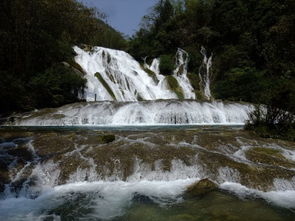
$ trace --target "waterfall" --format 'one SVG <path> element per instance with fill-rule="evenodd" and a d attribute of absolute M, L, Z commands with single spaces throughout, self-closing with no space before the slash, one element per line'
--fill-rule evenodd
<path fill-rule="evenodd" d="M 87 83 L 84 98 L 88 101 L 133 101 L 146 100 L 169 99 L 176 99 L 180 97 L 168 85 L 166 76 L 160 74 L 159 67 L 160 60 L 155 58 L 150 66 L 145 62 L 146 58 L 145 57 L 143 67 L 131 56 L 127 52 L 99 47 L 95 47 L 90 51 L 85 51 L 75 45 L 74 49 L 77 55 L 75 60 L 82 68 L 86 74 Z M 194 91 L 187 77 L 187 71 L 188 55 L 183 49 L 178 49 L 176 56 L 176 69 L 172 77 L 175 79 L 183 92 L 183 98 L 188 99 L 195 99 Z M 148 68 L 150 71 L 143 70 Z"/>
<path fill-rule="evenodd" d="M 179 48 L 177 51 L 176 56 L 176 69 L 173 76 L 176 78 L 179 83 L 181 88 L 183 89 L 185 99 L 195 99 L 195 93 L 193 88 L 187 76 L 188 70 L 187 72 L 188 66 L 189 56 L 187 52 Z"/>
<path fill-rule="evenodd" d="M 99 102 L 72 104 L 49 111 L 45 110 L 35 111 L 24 115 L 15 120 L 14 125 L 25 126 L 80 126 L 84 125 L 89 126 L 111 126 L 134 125 L 189 125 L 243 125 L 248 118 L 249 112 L 254 108 L 250 105 L 234 103 L 212 102 L 182 101 L 174 100 L 164 101 L 126 102 L 111 102 L 107 101 Z"/>
<path fill-rule="evenodd" d="M 200 52 L 203 56 L 203 61 L 199 71 L 200 83 L 201 89 L 202 87 L 204 97 L 208 100 L 211 100 L 212 98 L 210 85 L 211 81 L 211 74 L 212 60 L 212 56 L 211 54 L 209 58 L 207 55 L 207 52 L 205 48 L 203 47 L 202 47 Z"/>

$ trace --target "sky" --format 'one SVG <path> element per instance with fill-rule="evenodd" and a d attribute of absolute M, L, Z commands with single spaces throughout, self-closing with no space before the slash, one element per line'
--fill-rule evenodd
<path fill-rule="evenodd" d="M 141 22 L 141 18 L 149 12 L 149 9 L 159 0 L 81 0 L 79 1 L 91 7 L 95 7 L 99 9 L 107 15 L 107 23 L 117 30 L 125 34 L 126 35 L 131 36 L 138 30 L 140 22 Z"/>

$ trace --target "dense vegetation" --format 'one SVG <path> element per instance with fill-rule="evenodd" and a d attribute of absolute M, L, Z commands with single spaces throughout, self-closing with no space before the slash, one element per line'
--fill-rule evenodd
<path fill-rule="evenodd" d="M 279 119 L 284 125 L 288 124 L 281 133 L 285 133 L 294 127 L 295 97 L 295 0 L 289 0 L 208 0 L 161 0 L 143 20 L 141 28 L 131 39 L 129 51 L 138 59 L 147 55 L 153 57 L 173 55 L 178 47 L 185 49 L 190 55 L 189 72 L 197 75 L 202 58 L 199 52 L 203 45 L 209 53 L 213 53 L 213 93 L 215 98 L 239 101 L 243 101 L 266 104 L 268 111 L 260 116 L 259 124 L 273 125 L 274 121 L 269 119 Z M 281 109 L 286 110 L 290 113 L 291 118 L 285 117 L 281 118 Z"/>
<path fill-rule="evenodd" d="M 144 16 L 141 27 L 129 42 L 125 41 L 121 34 L 103 22 L 104 14 L 94 9 L 87 8 L 75 0 L 0 0 L 0 7 L 1 16 L 0 25 L 0 73 L 1 77 L 0 86 L 0 114 L 37 108 L 59 106 L 63 104 L 77 101 L 77 96 L 82 90 L 85 85 L 85 81 L 78 65 L 73 62 L 74 53 L 71 46 L 84 44 L 97 45 L 118 49 L 123 49 L 127 48 L 132 55 L 139 60 L 147 56 L 161 58 L 160 71 L 166 75 L 172 74 L 174 67 L 173 57 L 178 47 L 184 49 L 190 54 L 189 71 L 189 76 L 195 88 L 199 88 L 197 81 L 202 59 L 200 52 L 201 46 L 206 47 L 208 55 L 213 53 L 213 77 L 212 82 L 213 96 L 218 99 L 259 103 L 265 104 L 266 110 L 258 107 L 252 116 L 252 123 L 255 128 L 265 127 L 278 134 L 294 134 L 295 92 L 295 0 L 289 0 L 166 0 L 160 0 L 148 15 Z M 173 81 L 169 81 L 169 85 L 173 85 Z"/>
<path fill-rule="evenodd" d="M 13 111 L 21 111 L 44 107 L 53 107 L 76 101 L 78 92 L 84 87 L 85 81 L 79 73 L 79 67 L 73 63 L 73 54 L 72 46 L 76 44 L 85 44 L 98 45 L 113 48 L 124 48 L 126 43 L 122 35 L 103 22 L 104 15 L 96 10 L 87 8 L 74 0 L 0 0 L 0 77 L 1 75 L 0 86 L 1 90 L 0 97 L 0 113 L 7 113 Z"/>

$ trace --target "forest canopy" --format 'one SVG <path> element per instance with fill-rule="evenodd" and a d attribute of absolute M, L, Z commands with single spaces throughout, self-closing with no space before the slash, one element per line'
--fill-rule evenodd
<path fill-rule="evenodd" d="M 73 61 L 74 53 L 71 47 L 82 44 L 93 45 L 126 50 L 134 56 L 138 61 L 147 56 L 151 58 L 158 57 L 162 58 L 161 70 L 167 75 L 171 74 L 174 67 L 173 60 L 177 48 L 182 48 L 190 54 L 189 66 L 189 75 L 195 88 L 202 60 L 200 50 L 203 45 L 206 49 L 208 54 L 213 54 L 212 78 L 212 94 L 217 99 L 251 102 L 264 104 L 295 113 L 295 16 L 295 0 L 222 0 L 159 0 L 149 13 L 143 17 L 141 27 L 128 41 L 118 32 L 104 22 L 104 14 L 97 10 L 89 8 L 74 0 L 1 0 L 0 5 L 1 14 L 0 27 L 0 72 L 1 78 L 0 85 L 1 89 L 0 98 L 1 113 L 16 111 L 22 111 L 46 107 L 55 107 L 78 100 L 77 96 L 85 86 L 85 81 L 80 67 Z"/>
<path fill-rule="evenodd" d="M 205 0 L 160 0 L 151 11 L 143 18 L 141 27 L 129 43 L 129 52 L 139 60 L 147 55 L 153 57 L 172 56 L 179 46 L 190 54 L 189 71 L 193 75 L 197 76 L 202 58 L 199 52 L 202 46 L 206 48 L 209 54 L 213 53 L 213 60 L 211 85 L 214 97 L 218 99 L 249 102 L 266 105 L 266 113 L 259 108 L 252 115 L 252 119 L 256 127 L 265 125 L 276 133 L 282 135 L 290 134 L 295 140 L 295 17 L 295 0 L 289 0 Z"/>
<path fill-rule="evenodd" d="M 260 103 L 276 102 L 274 98 L 284 94 L 283 100 L 276 104 L 290 111 L 295 111 L 295 84 L 294 80 L 295 74 L 295 1 L 291 0 L 278 1 L 274 0 L 222 0 L 160 0 L 149 13 L 143 17 L 141 27 L 129 42 L 129 52 L 139 60 L 144 56 L 156 57 L 174 55 L 178 47 L 187 51 L 190 55 L 189 72 L 197 75 L 202 59 L 200 52 L 201 46 L 205 47 L 209 54 L 213 53 L 213 91 L 215 98 Z M 282 101 L 288 99 L 288 103 Z"/>
<path fill-rule="evenodd" d="M 85 86 L 85 79 L 74 71 L 72 66 L 77 66 L 73 60 L 74 54 L 72 48 L 75 45 L 85 44 L 101 46 L 118 49 L 123 49 L 126 45 L 126 41 L 122 35 L 104 22 L 104 14 L 94 9 L 88 8 L 74 0 L 0 0 L 0 12 L 1 16 L 0 25 L 0 74 L 1 78 L 0 85 L 1 90 L 0 97 L 0 112 L 22 111 L 36 108 L 61 106 L 66 103 L 77 101 L 77 93 Z"/>

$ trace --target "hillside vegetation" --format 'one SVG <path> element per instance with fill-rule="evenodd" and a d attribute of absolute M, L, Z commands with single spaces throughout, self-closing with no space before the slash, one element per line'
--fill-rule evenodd
<path fill-rule="evenodd" d="M 0 0 L 0 74 L 1 78 L 0 85 L 1 90 L 0 97 L 0 113 L 7 113 L 13 111 L 21 111 L 45 107 L 54 107 L 77 101 L 78 92 L 84 87 L 85 81 L 82 77 L 83 73 L 79 71 L 80 67 L 73 61 L 74 54 L 72 49 L 73 45 L 87 44 L 103 46 L 118 49 L 122 49 L 126 46 L 126 42 L 122 35 L 105 23 L 103 13 L 96 10 L 87 8 L 74 0 Z"/>
<path fill-rule="evenodd" d="M 151 57 L 173 56 L 178 47 L 186 50 L 190 54 L 189 70 L 194 76 L 198 74 L 202 58 L 200 52 L 201 46 L 206 47 L 209 56 L 213 52 L 213 74 L 212 85 L 214 98 L 238 101 L 243 101 L 266 104 L 268 112 L 259 116 L 259 119 L 254 120 L 260 124 L 274 125 L 277 119 L 279 124 L 290 125 L 278 132 L 283 134 L 294 126 L 295 98 L 295 0 L 289 0 L 206 0 L 160 0 L 155 6 L 150 13 L 143 17 L 141 28 L 131 39 L 128 51 L 139 60 L 147 55 Z M 281 110 L 289 111 L 287 115 Z"/>

